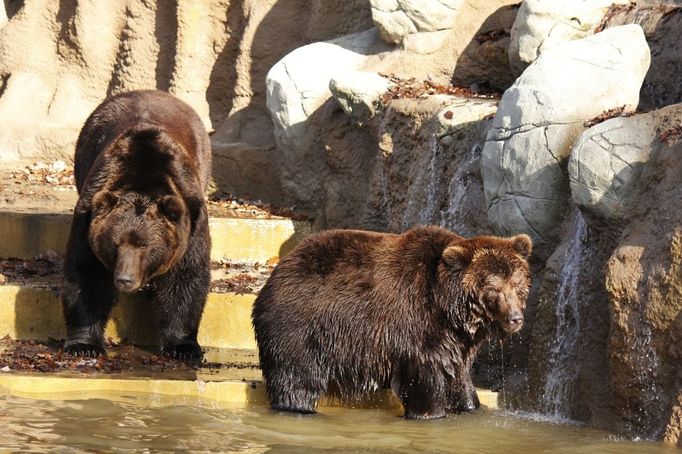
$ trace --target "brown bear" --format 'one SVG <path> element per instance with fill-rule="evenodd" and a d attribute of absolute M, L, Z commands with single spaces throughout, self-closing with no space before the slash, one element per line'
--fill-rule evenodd
<path fill-rule="evenodd" d="M 319 396 L 327 392 L 345 400 L 353 400 L 384 386 L 390 386 L 403 403 L 406 418 L 440 418 L 450 412 L 471 410 L 479 406 L 470 371 L 474 357 L 482 342 L 495 330 L 512 334 L 520 329 L 530 284 L 528 259 L 532 243 L 527 235 L 504 238 L 485 236 L 465 239 L 440 227 L 416 227 L 400 235 L 351 230 L 330 230 L 309 237 L 280 262 L 257 297 L 252 315 L 262 368 L 272 409 L 314 414 Z"/>
<path fill-rule="evenodd" d="M 147 291 L 150 295 L 159 325 L 161 350 L 164 354 L 180 358 L 194 358 L 203 355 L 196 338 L 210 283 L 210 240 L 204 195 L 209 179 L 211 159 L 209 138 L 201 120 L 191 107 L 168 93 L 148 90 L 124 93 L 105 100 L 88 118 L 78 138 L 75 155 L 75 179 L 79 197 L 74 211 L 65 263 L 64 287 L 62 300 L 67 333 L 64 349 L 76 355 L 93 356 L 105 353 L 103 330 L 119 292 Z"/>

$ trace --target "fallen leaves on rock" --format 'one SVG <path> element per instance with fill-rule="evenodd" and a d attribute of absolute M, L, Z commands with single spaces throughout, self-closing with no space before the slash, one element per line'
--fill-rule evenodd
<path fill-rule="evenodd" d="M 18 171 L 13 172 L 13 176 L 18 179 L 31 183 L 36 184 L 46 183 L 52 186 L 57 186 L 66 187 L 71 189 L 75 189 L 75 183 L 73 171 L 73 167 L 61 160 L 57 160 L 49 163 L 43 162 L 36 162 Z"/>
<path fill-rule="evenodd" d="M 424 97 L 431 95 L 443 94 L 471 98 L 478 98 L 495 99 L 500 97 L 499 93 L 466 87 L 451 85 L 438 84 L 428 80 L 418 80 L 413 78 L 407 79 L 402 79 L 392 75 L 380 74 L 384 77 L 388 78 L 393 84 L 388 91 L 380 96 L 380 101 L 383 105 L 387 105 L 390 101 L 398 99 L 414 99 Z"/>
<path fill-rule="evenodd" d="M 248 274 L 239 274 L 234 277 L 212 281 L 210 290 L 218 292 L 232 292 L 238 294 L 249 294 L 254 293 L 255 289 L 253 287 L 257 280 L 257 278 Z"/>
<path fill-rule="evenodd" d="M 47 253 L 32 259 L 28 259 L 6 258 L 0 259 L 0 273 L 5 277 L 5 281 L 0 283 L 23 283 L 27 280 L 34 278 L 57 277 L 61 274 L 63 267 L 63 258 L 58 254 L 52 251 L 48 251 Z"/>
<path fill-rule="evenodd" d="M 671 146 L 681 141 L 682 141 L 682 124 L 679 124 L 671 128 L 665 130 L 660 133 L 659 137 L 661 141 L 666 143 L 669 146 Z"/>
<path fill-rule="evenodd" d="M 603 112 L 597 116 L 591 119 L 584 122 L 584 126 L 588 128 L 612 118 L 621 117 L 628 117 L 633 115 L 637 112 L 631 111 L 626 111 L 626 106 L 625 105 L 613 108 Z"/>
<path fill-rule="evenodd" d="M 214 372 L 224 368 L 245 369 L 258 368 L 257 361 L 231 362 L 209 362 L 205 360 L 187 362 L 164 356 L 149 353 L 128 343 L 108 345 L 109 356 L 101 355 L 95 358 L 76 357 L 63 351 L 63 341 L 52 339 L 45 343 L 29 340 L 13 340 L 6 336 L 0 340 L 0 373 L 51 373 L 66 372 L 86 374 L 109 374 L 132 373 L 141 376 L 147 376 L 168 371 L 176 371 L 181 375 L 173 374 L 174 377 L 183 377 L 183 371 L 194 373 L 199 370 Z"/>
<path fill-rule="evenodd" d="M 116 352 L 107 356 L 99 356 L 95 358 L 77 357 L 64 352 L 61 341 L 51 340 L 47 343 L 42 343 L 31 340 L 25 341 L 12 340 L 6 337 L 2 340 L 3 349 L 0 353 L 0 370 L 7 372 L 34 372 L 51 373 L 67 371 L 89 374 L 100 372 L 105 373 L 119 373 L 128 371 L 145 372 L 162 372 L 168 370 L 196 370 L 198 365 L 187 363 L 167 357 L 158 355 L 139 354 L 132 345 L 124 345 L 118 346 Z"/>
<path fill-rule="evenodd" d="M 304 214 L 296 212 L 293 207 L 276 207 L 264 202 L 260 200 L 252 200 L 224 193 L 222 194 L 215 194 L 208 198 L 208 206 L 210 213 L 218 215 L 230 215 L 239 217 L 263 219 L 278 218 L 288 218 L 294 220 L 308 221 L 310 218 Z"/>

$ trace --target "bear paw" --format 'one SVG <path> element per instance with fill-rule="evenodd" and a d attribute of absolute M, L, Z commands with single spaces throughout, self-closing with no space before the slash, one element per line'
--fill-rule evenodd
<path fill-rule="evenodd" d="M 162 349 L 162 353 L 164 356 L 171 357 L 177 359 L 184 360 L 199 359 L 203 356 L 203 352 L 198 344 L 195 343 L 191 344 L 184 344 L 170 345 Z"/>
<path fill-rule="evenodd" d="M 103 347 L 89 344 L 85 343 L 73 343 L 75 344 L 66 345 L 63 351 L 77 357 L 89 357 L 106 356 L 106 352 Z"/>

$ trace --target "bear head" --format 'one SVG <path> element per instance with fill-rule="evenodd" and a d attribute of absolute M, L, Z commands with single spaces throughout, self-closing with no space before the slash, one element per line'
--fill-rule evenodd
<path fill-rule="evenodd" d="M 115 287 L 124 292 L 133 292 L 141 289 L 153 278 L 166 272 L 177 263 L 186 251 L 191 229 L 191 221 L 188 208 L 182 197 L 175 195 L 161 195 L 155 198 L 145 194 L 130 192 L 119 193 L 103 189 L 93 197 L 88 241 L 95 255 L 108 269 L 113 271 Z"/>
<path fill-rule="evenodd" d="M 450 271 L 456 273 L 455 281 L 459 289 L 473 304 L 471 309 L 489 321 L 496 322 L 506 333 L 516 333 L 522 328 L 524 320 L 524 312 L 531 282 L 528 261 L 532 247 L 531 239 L 526 235 L 518 235 L 511 238 L 503 238 L 491 236 L 483 236 L 454 242 L 443 251 L 443 260 Z"/>

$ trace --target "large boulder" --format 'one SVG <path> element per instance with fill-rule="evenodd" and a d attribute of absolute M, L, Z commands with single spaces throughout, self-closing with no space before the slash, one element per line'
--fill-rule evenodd
<path fill-rule="evenodd" d="M 585 131 L 573 147 L 568 166 L 573 201 L 596 220 L 609 222 L 620 221 L 630 217 L 632 207 L 638 196 L 640 187 L 639 182 L 641 174 L 647 167 L 652 153 L 661 146 L 659 134 L 671 125 L 682 124 L 682 104 L 630 117 L 620 117 L 607 120 Z"/>
<path fill-rule="evenodd" d="M 639 2 L 626 5 L 614 5 L 609 9 L 603 23 L 604 28 L 634 23 L 642 26 L 651 50 L 652 58 L 651 67 L 644 81 L 640 96 L 640 109 L 648 110 L 682 102 L 682 79 L 679 75 L 679 69 L 682 58 L 682 6 L 670 4 L 654 5 L 646 5 Z"/>
<path fill-rule="evenodd" d="M 547 257 L 555 244 L 557 232 L 568 197 L 567 159 L 574 141 L 584 129 L 584 121 L 612 108 L 624 106 L 625 110 L 634 110 L 638 103 L 639 91 L 650 62 L 649 50 L 641 28 L 635 24 L 608 30 L 581 40 L 566 42 L 546 50 L 503 95 L 484 148 L 481 165 L 489 218 L 499 233 L 509 235 L 524 231 L 533 237 L 538 255 Z"/>
<path fill-rule="evenodd" d="M 448 32 L 453 26 L 463 0 L 370 0 L 373 20 L 379 31 L 383 40 L 390 44 L 397 44 L 402 43 L 405 48 L 422 53 L 434 52 L 444 41 Z"/>
<path fill-rule="evenodd" d="M 332 96 L 329 87 L 333 75 L 359 68 L 366 60 L 365 56 L 373 49 L 377 47 L 377 37 L 373 29 L 364 32 L 328 42 L 318 42 L 296 49 L 278 62 L 271 68 L 266 77 L 267 97 L 267 105 L 274 123 L 276 137 L 283 143 L 293 146 L 297 145 L 296 140 L 301 137 L 306 127 L 305 121 Z"/>
<path fill-rule="evenodd" d="M 599 25 L 609 7 L 615 3 L 628 3 L 630 0 L 590 0 L 568 1 L 546 0 L 524 0 L 511 31 L 511 40 L 509 48 L 509 56 L 511 67 L 517 74 L 521 74 L 525 68 L 538 58 L 541 53 L 554 45 L 564 42 L 584 38 L 594 33 L 595 28 Z"/>

